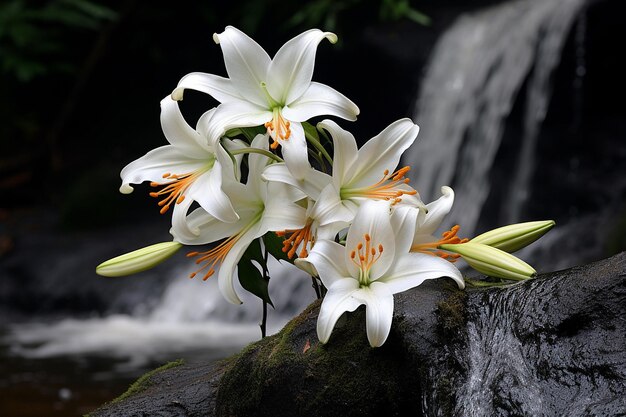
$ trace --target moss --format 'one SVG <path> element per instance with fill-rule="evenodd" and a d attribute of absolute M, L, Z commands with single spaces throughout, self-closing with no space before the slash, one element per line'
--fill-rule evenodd
<path fill-rule="evenodd" d="M 143 391 L 152 385 L 153 383 L 151 379 L 155 375 L 168 369 L 183 365 L 185 360 L 179 359 L 167 363 L 155 369 L 144 374 L 131 384 L 127 391 L 122 394 L 121 395 L 100 407 L 100 408 L 120 402 L 138 393 Z M 87 414 L 83 417 L 87 417 L 91 414 Z"/>
<path fill-rule="evenodd" d="M 463 291 L 456 291 L 442 301 L 438 303 L 439 329 L 444 337 L 453 337 L 459 334 L 459 331 L 464 328 L 466 319 L 465 314 L 465 305 L 467 294 Z"/>
<path fill-rule="evenodd" d="M 381 408 L 381 404 L 386 402 L 390 408 L 398 406 L 398 402 L 392 402 L 408 385 L 416 383 L 406 366 L 396 360 L 402 352 L 397 352 L 398 346 L 389 341 L 381 348 L 371 348 L 366 337 L 364 307 L 348 314 L 343 324 L 338 323 L 328 344 L 323 345 L 318 341 L 316 333 L 316 319 L 319 303 L 314 303 L 299 316 L 286 325 L 280 333 L 250 345 L 221 379 L 217 402 L 219 414 L 235 416 L 252 415 L 279 415 L 287 409 L 297 409 L 303 415 L 328 415 L 333 411 L 345 416 L 368 414 L 375 415 L 389 410 Z M 364 391 L 363 381 L 376 381 L 378 382 Z M 241 387 L 247 387 L 243 393 Z"/>

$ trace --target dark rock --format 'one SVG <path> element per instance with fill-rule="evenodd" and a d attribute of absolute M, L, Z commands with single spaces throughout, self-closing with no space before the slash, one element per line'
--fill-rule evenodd
<path fill-rule="evenodd" d="M 367 343 L 363 308 L 347 315 L 334 331 L 327 346 L 318 343 L 315 331 L 319 303 L 315 302 L 277 334 L 250 345 L 239 354 L 217 365 L 179 366 L 150 375 L 146 388 L 93 412 L 93 416 L 179 415 L 184 416 L 277 416 L 454 415 L 603 415 L 626 415 L 626 252 L 611 258 L 588 265 L 542 275 L 533 280 L 498 288 L 457 290 L 447 278 L 428 282 L 418 288 L 397 295 L 391 335 L 383 347 L 372 350 Z"/>

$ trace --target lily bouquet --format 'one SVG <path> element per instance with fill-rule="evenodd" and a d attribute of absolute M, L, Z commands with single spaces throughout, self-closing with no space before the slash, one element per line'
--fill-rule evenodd
<path fill-rule="evenodd" d="M 409 166 L 398 167 L 402 153 L 416 140 L 420 128 L 408 117 L 394 122 L 359 148 L 353 135 L 328 118 L 314 126 L 308 122 L 312 117 L 331 116 L 354 122 L 360 110 L 351 100 L 327 85 L 312 81 L 317 46 L 326 39 L 335 44 L 337 35 L 315 29 L 304 32 L 284 44 L 272 59 L 252 38 L 231 26 L 213 37 L 222 50 L 228 78 L 206 73 L 192 73 L 184 76 L 170 94 L 161 101 L 161 126 L 169 144 L 157 148 L 129 164 L 121 172 L 123 194 L 134 191 L 131 185 L 149 181 L 162 215 L 172 209 L 171 241 L 158 243 L 109 260 L 96 267 L 101 276 L 120 276 L 142 271 L 161 263 L 184 246 L 205 247 L 188 253 L 198 266 L 191 276 L 206 280 L 216 274 L 221 294 L 233 304 L 241 304 L 234 280 L 238 279 L 243 289 L 256 295 L 264 302 L 263 335 L 267 303 L 271 304 L 268 288 L 270 277 L 267 265 L 268 255 L 290 262 L 310 274 L 318 298 L 323 298 L 316 327 L 320 342 L 327 343 L 340 316 L 365 304 L 367 337 L 372 347 L 382 346 L 390 333 L 394 304 L 393 295 L 418 286 L 426 280 L 449 277 L 463 290 L 466 282 L 479 286 L 482 281 L 465 280 L 455 263 L 461 257 L 475 270 L 505 282 L 531 278 L 536 270 L 510 253 L 536 240 L 554 225 L 553 221 L 530 222 L 498 228 L 470 240 L 458 236 L 459 225 L 436 237 L 435 232 L 453 205 L 454 191 L 443 185 L 440 198 L 426 205 L 408 181 Z M 187 89 L 207 93 L 220 103 L 202 115 L 194 128 L 186 123 L 178 105 Z"/>

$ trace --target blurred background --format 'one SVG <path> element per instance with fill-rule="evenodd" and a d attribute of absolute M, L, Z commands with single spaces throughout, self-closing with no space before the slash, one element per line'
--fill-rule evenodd
<path fill-rule="evenodd" d="M 537 244 L 518 255 L 544 273 L 600 259 L 626 249 L 626 84 L 621 58 L 626 29 L 622 22 L 626 6 L 618 0 L 456 0 L 306 1 L 170 2 L 75 0 L 3 0 L 0 11 L 0 416 L 68 416 L 84 414 L 125 391 L 129 383 L 146 371 L 170 360 L 212 361 L 237 351 L 244 345 L 259 338 L 260 301 L 249 297 L 241 308 L 222 301 L 214 282 L 186 279 L 192 267 L 182 253 L 153 270 L 125 278 L 109 279 L 95 275 L 95 266 L 113 256 L 169 238 L 169 215 L 160 216 L 145 184 L 130 195 L 119 195 L 119 171 L 129 162 L 166 143 L 159 123 L 159 103 L 186 73 L 200 71 L 226 76 L 220 48 L 212 42 L 212 34 L 231 24 L 247 32 L 272 55 L 285 41 L 312 26 L 336 32 L 340 40 L 335 46 L 323 41 L 318 50 L 314 80 L 334 87 L 358 104 L 362 112 L 357 123 L 339 122 L 363 143 L 398 118 L 411 117 L 422 128 L 417 141 L 403 159 L 424 201 L 437 199 L 441 185 L 450 185 L 456 190 L 456 206 L 446 226 L 459 223 L 464 237 L 502 225 L 526 220 L 555 219 L 558 226 Z M 270 289 L 277 310 L 270 310 L 269 331 L 275 332 L 315 298 L 309 280 L 293 269 L 275 264 Z M 180 106 L 190 124 L 215 103 L 209 96 L 189 91 Z"/>

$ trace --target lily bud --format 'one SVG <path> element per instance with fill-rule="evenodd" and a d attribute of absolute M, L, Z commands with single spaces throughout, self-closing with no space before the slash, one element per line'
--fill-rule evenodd
<path fill-rule="evenodd" d="M 111 259 L 102 263 L 96 267 L 96 273 L 102 276 L 111 277 L 115 277 L 124 276 L 144 271 L 150 269 L 171 257 L 175 253 L 184 245 L 180 243 L 172 241 L 159 243 L 127 253 Z"/>
<path fill-rule="evenodd" d="M 478 243 L 486 245 L 511 253 L 516 251 L 524 247 L 537 240 L 551 229 L 556 223 L 552 220 L 536 221 L 514 224 L 491 230 L 480 235 L 470 240 L 471 243 Z"/>
<path fill-rule="evenodd" d="M 469 242 L 458 244 L 444 244 L 439 246 L 441 249 L 459 254 L 472 268 L 486 275 L 505 279 L 516 280 L 524 280 L 532 277 L 536 272 L 531 266 L 518 258 L 508 253 L 494 247 L 479 243 Z"/>

